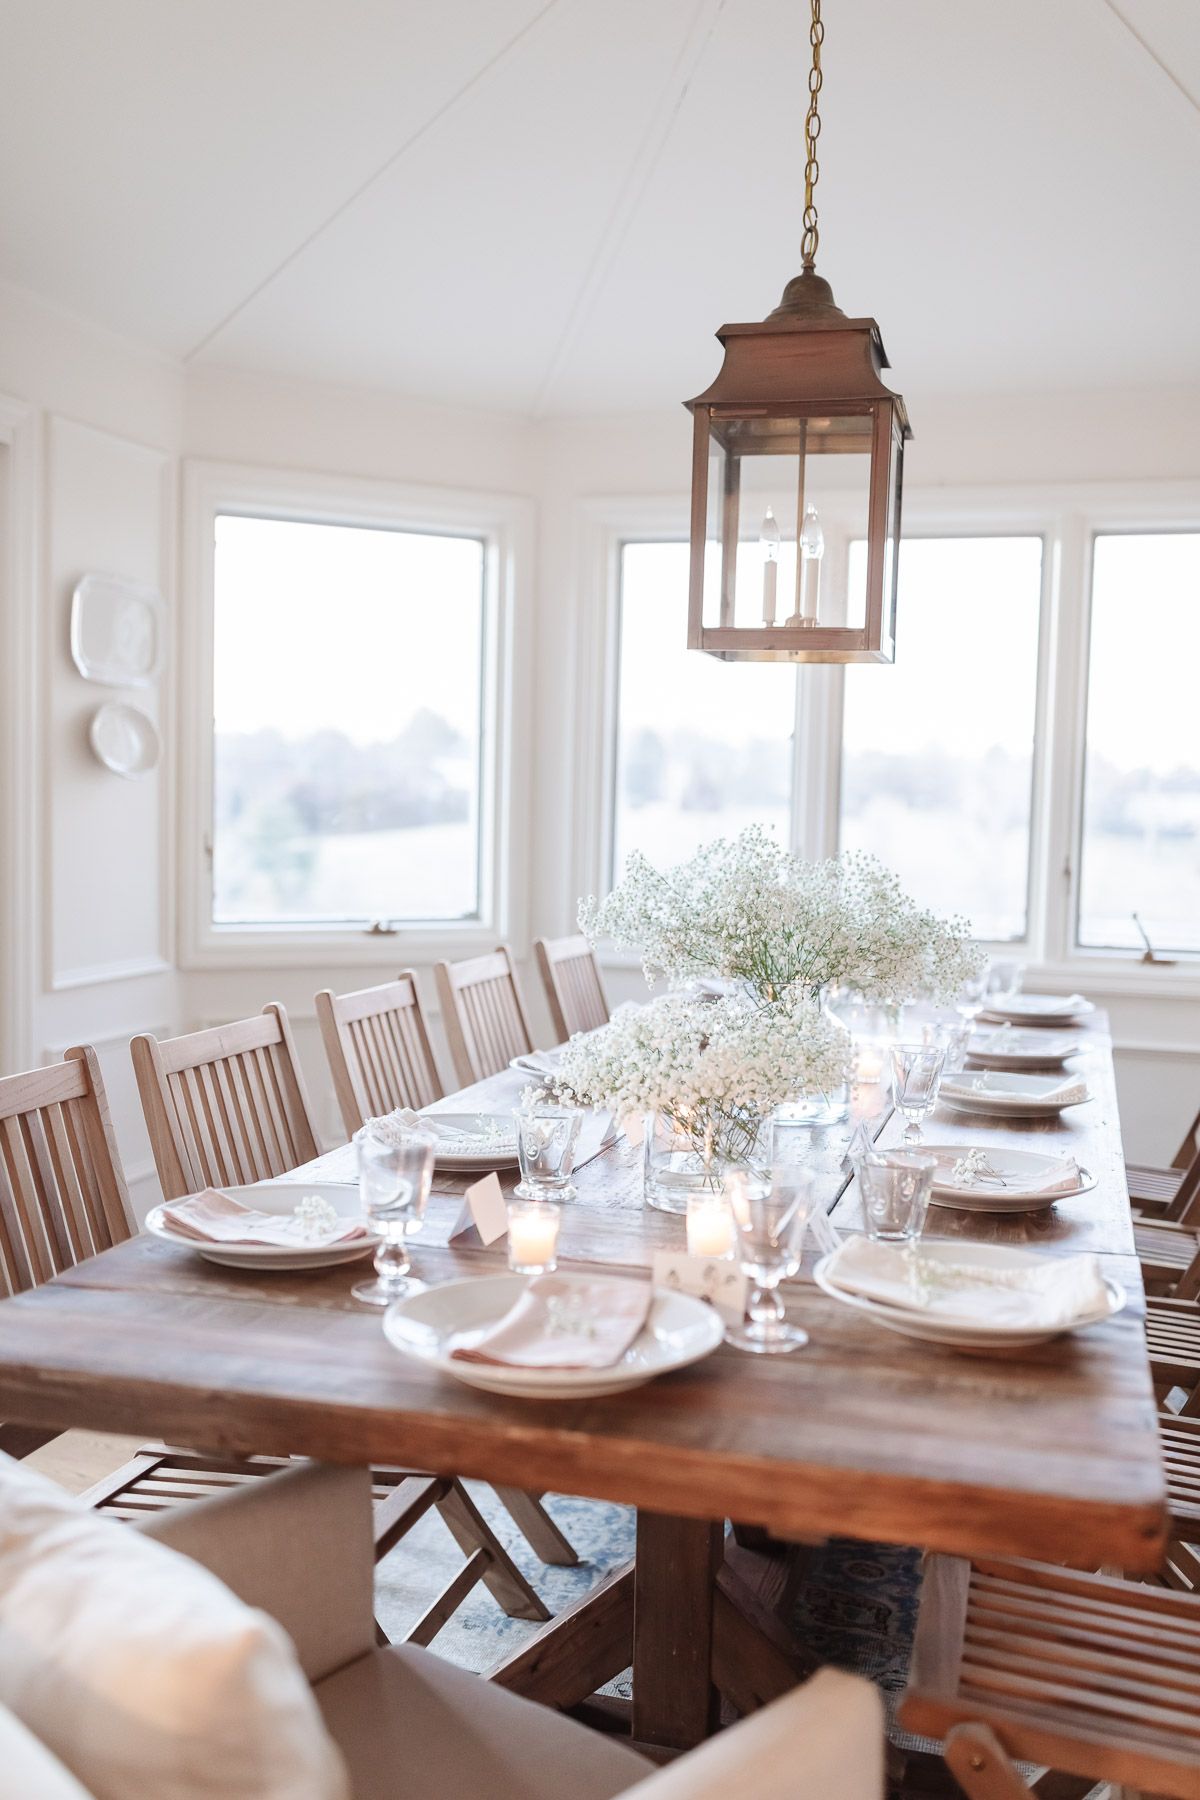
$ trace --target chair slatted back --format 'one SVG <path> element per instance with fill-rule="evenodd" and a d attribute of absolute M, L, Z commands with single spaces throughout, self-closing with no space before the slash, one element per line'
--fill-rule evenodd
<path fill-rule="evenodd" d="M 27 1289 L 132 1235 L 132 1218 L 98 1061 L 90 1045 L 69 1049 L 62 1063 L 0 1079 L 0 1278 L 8 1295 Z"/>
<path fill-rule="evenodd" d="M 325 1050 L 347 1136 L 352 1136 L 368 1117 L 379 1117 L 404 1106 L 418 1111 L 444 1094 L 432 1049 L 414 972 L 406 969 L 393 982 L 339 996 L 327 989 L 315 994 L 315 1004 Z"/>
<path fill-rule="evenodd" d="M 437 989 L 457 1077 L 465 1087 L 505 1068 L 515 1055 L 529 1053 L 534 1047 L 509 948 L 502 945 L 494 952 L 455 963 L 442 962 L 436 965 Z"/>
<path fill-rule="evenodd" d="M 580 934 L 558 939 L 538 939 L 535 944 L 535 953 L 552 1019 L 557 1041 L 564 1041 L 576 1033 L 595 1029 L 609 1021 L 609 1012 L 595 957 L 588 940 Z"/>
<path fill-rule="evenodd" d="M 167 1040 L 142 1035 L 132 1040 L 131 1051 L 144 1113 L 164 1198 L 174 1199 L 207 1186 L 242 1185 L 281 1174 L 315 1158 L 319 1149 L 285 1009 L 273 1002 L 255 1017 Z"/>

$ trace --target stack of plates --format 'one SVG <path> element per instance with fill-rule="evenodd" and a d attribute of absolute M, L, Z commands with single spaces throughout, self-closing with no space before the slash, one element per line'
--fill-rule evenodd
<path fill-rule="evenodd" d="M 987 1071 L 979 1076 L 968 1072 L 943 1079 L 939 1095 L 942 1104 L 957 1112 L 1008 1118 L 1031 1118 L 1057 1116 L 1068 1107 L 1086 1103 L 1091 1097 L 1083 1083 L 1072 1081 L 1063 1075 L 1045 1076 Z"/>
<path fill-rule="evenodd" d="M 468 1362 L 450 1356 L 449 1342 L 463 1332 L 486 1328 L 505 1316 L 527 1284 L 524 1275 L 504 1274 L 449 1282 L 396 1302 L 384 1316 L 384 1330 L 389 1342 L 404 1355 L 475 1388 L 507 1396 L 561 1400 L 600 1397 L 635 1388 L 664 1373 L 687 1366 L 710 1354 L 723 1341 L 724 1325 L 720 1314 L 701 1300 L 665 1289 L 656 1289 L 645 1326 L 621 1360 L 610 1368 L 535 1368 Z"/>
<path fill-rule="evenodd" d="M 1118 1283 L 1106 1278 L 1104 1303 L 1052 1328 L 963 1322 L 932 1315 L 914 1304 L 911 1308 L 874 1299 L 843 1288 L 828 1273 L 833 1252 L 819 1260 L 814 1271 L 815 1281 L 829 1297 L 860 1312 L 878 1324 L 901 1335 L 961 1350 L 1012 1350 L 1046 1342 L 1066 1332 L 1080 1330 L 1113 1317 L 1125 1307 L 1127 1296 Z M 923 1261 L 941 1261 L 960 1266 L 968 1249 L 972 1265 L 1007 1272 L 1031 1266 L 1045 1260 L 1035 1252 L 1014 1246 L 940 1241 L 922 1241 L 919 1252 Z"/>
<path fill-rule="evenodd" d="M 1030 1026 L 1067 1027 L 1084 1019 L 1095 1011 L 1094 1005 L 1078 994 L 1066 997 L 1052 995 L 1018 992 L 993 996 L 979 1017 L 984 1020 Z"/>
<path fill-rule="evenodd" d="M 1062 1066 L 1066 1059 L 1080 1050 L 1081 1046 L 1077 1036 L 1069 1032 L 1055 1033 L 1049 1030 L 1002 1028 L 978 1033 L 971 1038 L 965 1051 L 969 1066 L 999 1070 L 1023 1070 Z"/>
<path fill-rule="evenodd" d="M 921 1152 L 935 1158 L 938 1166 L 933 1179 L 932 1196 L 934 1203 L 963 1210 L 1002 1213 L 1027 1212 L 1046 1209 L 1059 1200 L 1072 1198 L 1097 1186 L 1095 1177 L 1075 1163 L 1074 1159 L 1023 1150 L 977 1146 L 945 1146 L 921 1144 Z M 974 1176 L 961 1166 L 973 1156 L 984 1160 L 975 1165 L 980 1172 Z"/>

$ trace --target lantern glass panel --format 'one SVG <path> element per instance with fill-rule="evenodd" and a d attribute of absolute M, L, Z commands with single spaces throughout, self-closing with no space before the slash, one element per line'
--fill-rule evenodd
<path fill-rule="evenodd" d="M 764 624 L 801 626 L 799 621 L 861 629 L 866 622 L 863 591 L 848 595 L 842 547 L 848 538 L 867 536 L 874 420 L 870 407 L 848 414 L 770 410 L 741 414 L 717 407 L 710 420 L 704 596 L 704 626 L 761 629 Z"/>

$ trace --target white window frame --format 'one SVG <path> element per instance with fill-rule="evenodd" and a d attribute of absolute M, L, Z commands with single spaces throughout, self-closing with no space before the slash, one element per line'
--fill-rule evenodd
<path fill-rule="evenodd" d="M 989 947 L 1027 962 L 1039 981 L 1084 984 L 1101 999 L 1123 995 L 1200 998 L 1200 955 L 1161 965 L 1144 964 L 1136 951 L 1087 949 L 1076 944 L 1083 821 L 1082 804 L 1090 640 L 1092 546 L 1096 535 L 1108 531 L 1200 530 L 1200 481 L 905 489 L 902 536 L 1041 536 L 1043 545 L 1026 935 Z M 614 814 L 621 545 L 632 540 L 687 540 L 689 499 L 682 490 L 666 498 L 593 499 L 580 505 L 580 630 L 592 667 L 605 673 L 591 686 L 590 705 L 576 714 L 576 822 L 571 868 L 576 894 L 606 889 Z M 801 853 L 818 858 L 837 850 L 840 814 L 843 668 L 832 665 L 802 667 L 798 684 L 792 840 Z M 834 499 L 821 509 L 828 554 L 842 567 L 851 534 L 850 516 Z M 615 969 L 637 961 L 614 953 L 604 960 Z M 898 621 L 898 656 L 903 657 L 903 618 Z"/>
<path fill-rule="evenodd" d="M 327 966 L 427 963 L 442 957 L 468 956 L 511 937 L 523 943 L 528 935 L 527 808 L 511 804 L 514 795 L 528 791 L 531 763 L 526 644 L 534 520 L 533 505 L 522 497 L 360 480 L 221 463 L 187 461 L 183 473 L 183 625 L 178 685 L 181 750 L 179 780 L 180 967 L 195 970 L 244 967 L 301 967 L 316 960 Z M 396 921 L 394 932 L 373 933 L 364 924 L 222 926 L 212 918 L 214 533 L 216 518 L 221 514 L 475 536 L 484 542 L 485 587 L 480 828 L 480 917 L 466 920 Z"/>

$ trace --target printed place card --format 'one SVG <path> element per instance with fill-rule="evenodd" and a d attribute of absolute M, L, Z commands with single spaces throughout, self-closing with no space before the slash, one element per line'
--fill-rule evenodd
<path fill-rule="evenodd" d="M 448 1241 L 452 1241 L 474 1228 L 485 1247 L 507 1234 L 507 1214 L 505 1198 L 497 1174 L 492 1172 L 470 1186 L 465 1191 L 461 1210 L 450 1232 Z"/>
<path fill-rule="evenodd" d="M 731 1260 L 660 1250 L 653 1257 L 653 1280 L 655 1285 L 694 1296 L 714 1306 L 728 1322 L 737 1323 L 744 1318 L 749 1280 Z"/>
<path fill-rule="evenodd" d="M 636 1113 L 631 1113 L 624 1116 L 619 1122 L 619 1127 L 623 1131 L 629 1145 L 634 1149 L 640 1148 L 643 1142 L 644 1134 L 644 1115 Z"/>

